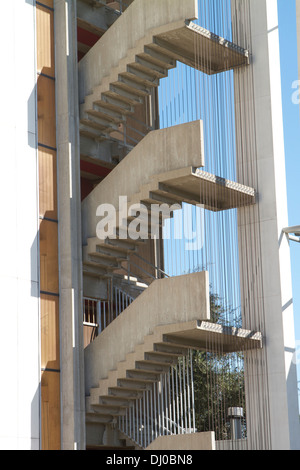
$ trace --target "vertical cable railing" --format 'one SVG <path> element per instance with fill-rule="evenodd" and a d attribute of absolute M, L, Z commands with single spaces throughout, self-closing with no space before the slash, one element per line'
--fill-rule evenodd
<path fill-rule="evenodd" d="M 117 286 L 113 286 L 113 290 L 112 299 L 108 300 L 104 300 L 86 297 L 83 300 L 83 326 L 91 330 L 90 341 L 91 342 L 115 319 L 133 302 L 134 298 Z"/>
<path fill-rule="evenodd" d="M 114 302 L 115 300 L 114 307 L 115 305 L 114 312 L 114 317 L 113 319 L 120 315 L 134 300 L 134 298 L 129 294 L 125 291 L 120 288 L 115 286 L 114 289 Z"/>
<path fill-rule="evenodd" d="M 192 352 L 190 349 L 188 355 L 181 357 L 176 365 L 172 366 L 166 374 L 161 374 L 159 382 L 154 382 L 151 387 L 143 392 L 142 397 L 133 402 L 129 408 L 127 408 L 124 416 L 119 417 L 119 430 L 140 447 L 145 448 L 149 446 L 151 442 L 160 436 L 164 436 L 180 434 L 190 434 L 196 432 L 194 406 L 195 408 L 194 394 Z"/>

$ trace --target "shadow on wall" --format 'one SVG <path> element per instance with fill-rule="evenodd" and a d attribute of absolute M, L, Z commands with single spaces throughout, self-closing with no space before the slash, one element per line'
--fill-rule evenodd
<path fill-rule="evenodd" d="M 40 390 L 39 387 L 33 397 L 31 404 L 31 450 L 40 450 L 40 425 L 39 421 L 40 409 Z"/>
<path fill-rule="evenodd" d="M 292 430 L 290 439 L 291 443 L 291 450 L 300 450 L 300 438 L 299 440 L 300 432 L 300 424 L 299 405 L 298 400 L 294 399 L 294 408 L 290 407 L 289 413 L 290 425 L 291 430 Z M 294 360 L 291 361 L 290 367 L 288 371 L 287 380 L 287 385 L 288 395 L 295 396 L 295 392 L 298 388 L 297 377 L 296 350 L 289 350 L 289 352 L 294 355 Z M 284 350 L 287 352 L 287 349 Z"/>

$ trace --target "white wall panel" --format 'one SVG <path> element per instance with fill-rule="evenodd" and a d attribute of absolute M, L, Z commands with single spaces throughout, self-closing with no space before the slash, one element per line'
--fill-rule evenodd
<path fill-rule="evenodd" d="M 1 4 L 0 38 L 3 49 L 0 80 L 1 94 L 0 131 L 1 149 L 0 193 L 1 207 L 0 256 L 0 319 L 1 323 L 0 336 L 1 385 L 0 390 L 0 449 L 39 449 L 39 295 L 38 272 L 38 202 L 36 133 L 35 10 L 32 0 L 10 0 Z"/>

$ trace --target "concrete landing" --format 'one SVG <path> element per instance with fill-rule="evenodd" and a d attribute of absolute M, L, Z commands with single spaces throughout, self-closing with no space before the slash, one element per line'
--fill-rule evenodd
<path fill-rule="evenodd" d="M 170 57 L 209 75 L 223 72 L 237 67 L 244 66 L 249 64 L 249 55 L 248 51 L 192 22 L 187 21 L 184 27 L 180 28 L 160 34 L 154 37 L 154 43 L 151 47 L 152 49 L 163 52 Z"/>
<path fill-rule="evenodd" d="M 180 331 L 165 336 L 165 342 L 180 344 L 188 346 L 193 349 L 213 352 L 218 353 L 226 353 L 237 352 L 262 348 L 262 333 L 234 327 L 227 327 L 217 324 L 204 321 L 194 321 L 196 322 L 191 322 L 190 327 Z"/>
<path fill-rule="evenodd" d="M 170 69 L 176 68 L 177 60 L 210 75 L 249 64 L 249 52 L 229 41 L 222 38 L 192 22 L 198 15 L 197 0 L 151 0 L 135 0 L 132 4 L 106 32 L 81 60 L 79 64 L 79 90 L 81 135 L 102 140 L 109 139 L 110 133 L 118 130 L 118 124 L 122 123 L 128 115 L 134 114 L 136 106 L 144 104 L 144 100 L 159 83 L 160 79 L 167 76 Z"/>
<path fill-rule="evenodd" d="M 179 203 L 183 202 L 191 204 L 198 204 L 203 205 L 206 210 L 219 211 L 242 207 L 255 204 L 256 200 L 256 194 L 254 189 L 209 173 L 201 170 L 190 167 L 159 175 L 157 179 L 156 188 L 152 188 L 152 199 L 148 200 L 149 203 L 158 201 L 156 199 L 172 198 L 173 201 Z"/>

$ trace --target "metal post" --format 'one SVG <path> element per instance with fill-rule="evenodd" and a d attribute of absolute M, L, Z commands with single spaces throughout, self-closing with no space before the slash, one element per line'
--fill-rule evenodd
<path fill-rule="evenodd" d="M 231 435 L 231 439 L 234 440 L 238 440 L 242 439 L 242 419 L 244 415 L 243 412 L 243 408 L 237 407 L 230 407 L 228 410 L 228 416 L 230 419 Z"/>
<path fill-rule="evenodd" d="M 156 389 L 156 384 L 154 381 L 153 388 L 153 404 L 154 410 L 155 428 L 155 440 L 158 436 L 157 423 L 157 418 L 156 401 L 156 396 L 157 398 Z"/>
<path fill-rule="evenodd" d="M 192 397 L 192 406 L 193 424 L 193 430 L 194 434 L 196 432 L 195 421 L 195 403 L 194 388 L 193 369 L 193 354 L 192 350 L 189 350 L 190 356 L 191 374 L 191 379 Z"/>
<path fill-rule="evenodd" d="M 99 301 L 97 301 L 97 313 L 96 322 L 98 326 L 97 329 L 97 335 L 99 335 L 100 334 L 102 330 L 101 319 L 101 302 Z"/>

